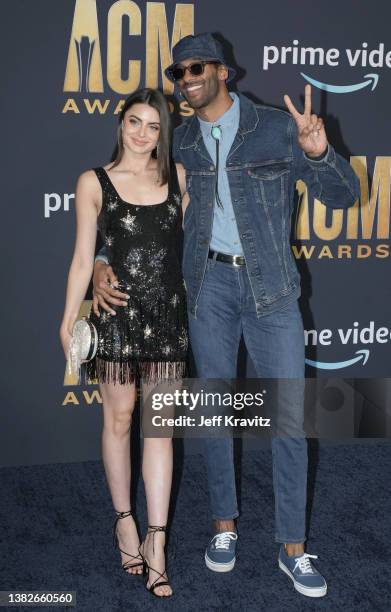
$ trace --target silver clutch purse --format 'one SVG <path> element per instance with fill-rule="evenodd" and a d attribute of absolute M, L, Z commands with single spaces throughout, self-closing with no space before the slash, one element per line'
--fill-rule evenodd
<path fill-rule="evenodd" d="M 80 383 L 81 363 L 89 361 L 95 357 L 98 343 L 98 336 L 96 328 L 88 318 L 84 318 L 75 322 L 73 329 L 72 338 L 70 343 L 69 352 L 67 363 L 67 375 L 73 377 L 77 378 L 78 384 Z"/>

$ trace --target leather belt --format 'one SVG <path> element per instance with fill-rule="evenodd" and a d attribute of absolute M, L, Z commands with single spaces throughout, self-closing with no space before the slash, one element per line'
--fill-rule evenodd
<path fill-rule="evenodd" d="M 222 253 L 218 253 L 212 250 L 209 250 L 208 258 L 223 262 L 228 263 L 236 267 L 245 266 L 246 264 L 244 256 L 234 255 L 230 255 Z"/>

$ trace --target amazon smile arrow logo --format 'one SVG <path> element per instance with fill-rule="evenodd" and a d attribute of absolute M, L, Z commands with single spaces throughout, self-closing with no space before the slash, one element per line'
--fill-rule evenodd
<path fill-rule="evenodd" d="M 345 368 L 357 363 L 362 359 L 362 365 L 364 366 L 368 360 L 370 352 L 368 349 L 357 350 L 355 354 L 358 355 L 357 356 L 348 360 L 339 362 L 326 362 L 314 361 L 309 359 L 305 359 L 305 363 L 310 366 L 319 369 L 333 370 Z"/>
<path fill-rule="evenodd" d="M 336 85 L 324 83 L 314 79 L 307 75 L 301 72 L 301 76 L 311 84 L 319 89 L 327 91 L 333 93 L 349 93 L 360 90 L 371 85 L 372 85 L 371 89 L 374 90 L 378 83 L 379 79 L 379 75 L 375 73 L 371 73 L 364 76 L 367 80 L 360 83 L 349 85 Z"/>

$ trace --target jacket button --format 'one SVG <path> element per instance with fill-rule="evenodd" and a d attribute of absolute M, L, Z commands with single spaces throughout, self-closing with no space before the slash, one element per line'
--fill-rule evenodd
<path fill-rule="evenodd" d="M 212 207 L 213 205 L 212 201 L 211 203 L 210 201 L 208 204 L 209 207 Z"/>
<path fill-rule="evenodd" d="M 215 168 L 212 164 L 209 168 L 210 171 L 213 171 Z"/>

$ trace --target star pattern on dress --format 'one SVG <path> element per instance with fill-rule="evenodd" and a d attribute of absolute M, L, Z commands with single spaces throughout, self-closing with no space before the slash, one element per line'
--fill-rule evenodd
<path fill-rule="evenodd" d="M 172 347 L 169 345 L 167 345 L 163 347 L 162 351 L 164 355 L 168 356 L 172 351 Z"/>
<path fill-rule="evenodd" d="M 115 211 L 118 206 L 118 202 L 117 202 L 114 200 L 110 200 L 107 205 L 107 209 L 110 213 L 111 212 Z"/>
<path fill-rule="evenodd" d="M 126 217 L 122 219 L 121 220 L 122 225 L 124 226 L 126 230 L 133 234 L 136 230 L 136 217 L 130 214 L 128 210 Z"/>
<path fill-rule="evenodd" d="M 153 331 L 152 327 L 151 327 L 147 324 L 144 329 L 144 338 L 148 338 L 152 336 L 153 335 Z"/>
<path fill-rule="evenodd" d="M 128 269 L 130 275 L 132 276 L 136 276 L 138 273 L 138 269 L 136 265 L 131 265 Z"/>
<path fill-rule="evenodd" d="M 177 209 L 173 204 L 169 204 L 167 207 L 167 208 L 169 212 L 170 217 L 172 217 L 177 213 Z"/>
<path fill-rule="evenodd" d="M 178 206 L 181 204 L 181 196 L 178 194 L 173 194 L 173 196 L 174 200 Z"/>
<path fill-rule="evenodd" d="M 114 238 L 111 236 L 107 235 L 105 238 L 105 244 L 109 247 L 111 247 L 112 246 L 114 242 Z"/>
<path fill-rule="evenodd" d="M 129 308 L 128 313 L 128 315 L 131 321 L 132 320 L 135 318 L 136 314 L 137 314 L 136 309 L 132 308 Z"/>

